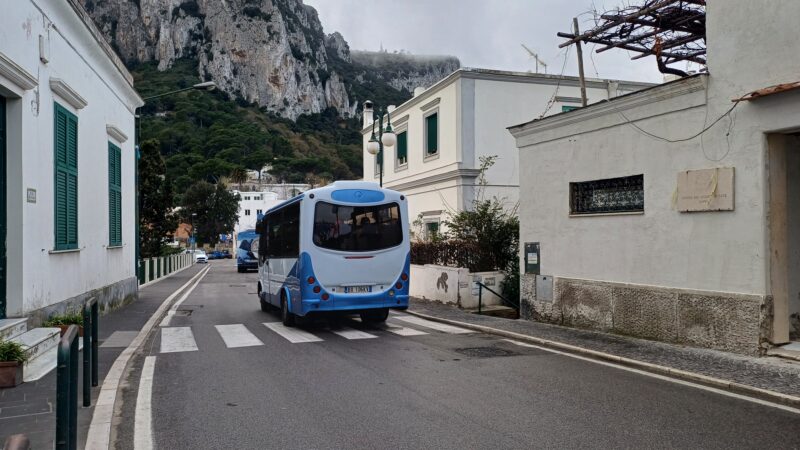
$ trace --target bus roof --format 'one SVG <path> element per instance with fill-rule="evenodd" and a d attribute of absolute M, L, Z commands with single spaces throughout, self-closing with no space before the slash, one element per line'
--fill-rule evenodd
<path fill-rule="evenodd" d="M 397 192 L 390 189 L 382 188 L 377 182 L 359 181 L 336 181 L 325 186 L 309 190 L 270 208 L 264 215 L 274 212 L 300 201 L 307 195 L 339 190 L 367 190 L 389 192 Z"/>

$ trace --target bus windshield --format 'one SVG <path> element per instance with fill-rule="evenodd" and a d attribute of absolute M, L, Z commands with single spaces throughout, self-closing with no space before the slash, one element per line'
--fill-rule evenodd
<path fill-rule="evenodd" d="M 313 241 L 316 246 L 327 249 L 354 252 L 363 252 L 380 250 L 394 247 L 401 244 L 403 240 L 402 224 L 400 218 L 400 209 L 398 203 L 390 203 L 382 205 L 368 206 L 337 205 L 320 201 L 316 204 L 315 211 Z"/>

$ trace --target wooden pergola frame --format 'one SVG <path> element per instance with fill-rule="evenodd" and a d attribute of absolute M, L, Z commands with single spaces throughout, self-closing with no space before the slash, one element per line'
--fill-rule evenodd
<path fill-rule="evenodd" d="M 689 61 L 705 66 L 706 62 L 705 25 L 705 0 L 646 0 L 639 6 L 629 6 L 597 15 L 595 27 L 578 35 L 574 33 L 558 33 L 559 37 L 569 39 L 558 47 L 562 48 L 579 42 L 603 45 L 595 51 L 601 53 L 614 48 L 619 48 L 638 53 L 632 60 L 640 59 L 649 56 L 656 56 L 659 69 L 662 73 L 666 73 L 687 76 L 686 72 L 667 66 L 683 61 Z"/>

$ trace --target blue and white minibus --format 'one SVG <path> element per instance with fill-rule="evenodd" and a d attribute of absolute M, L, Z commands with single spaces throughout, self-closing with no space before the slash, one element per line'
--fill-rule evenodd
<path fill-rule="evenodd" d="M 310 190 L 270 209 L 258 223 L 259 297 L 262 310 L 268 310 L 270 305 L 280 308 L 283 324 L 293 326 L 296 318 L 327 312 L 359 313 L 364 322 L 381 322 L 386 320 L 390 309 L 407 309 L 409 298 L 410 252 L 407 200 L 401 193 L 379 187 L 376 182 L 338 181 L 325 187 Z"/>

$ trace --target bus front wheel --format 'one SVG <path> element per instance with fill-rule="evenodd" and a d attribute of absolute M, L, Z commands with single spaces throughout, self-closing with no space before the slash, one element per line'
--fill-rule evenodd
<path fill-rule="evenodd" d="M 291 327 L 295 325 L 295 315 L 288 310 L 288 303 L 285 297 L 286 296 L 282 296 L 281 301 L 281 316 L 283 324 L 288 327 Z"/>
<path fill-rule="evenodd" d="M 380 309 L 376 310 L 366 311 L 360 313 L 360 315 L 362 322 L 381 323 L 386 321 L 388 317 L 389 311 L 388 309 Z"/>

